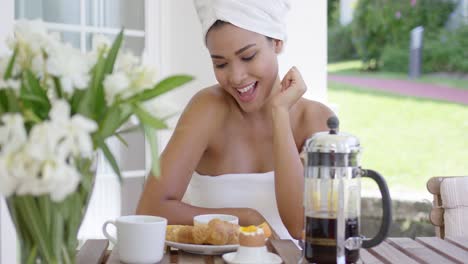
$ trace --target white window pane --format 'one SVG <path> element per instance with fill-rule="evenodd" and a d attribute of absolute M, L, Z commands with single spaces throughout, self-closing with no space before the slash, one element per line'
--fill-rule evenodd
<path fill-rule="evenodd" d="M 123 47 L 120 49 L 131 51 L 134 55 L 138 56 L 142 56 L 144 49 L 145 42 L 144 37 L 137 37 L 125 36 L 124 38 Z M 86 34 L 86 50 L 88 50 L 89 51 L 92 47 L 92 35 L 94 35 L 90 33 Z M 117 35 L 113 35 L 103 34 L 113 42 L 116 36 Z"/>
<path fill-rule="evenodd" d="M 80 33 L 74 32 L 60 32 L 62 40 L 66 42 L 71 43 L 74 48 L 80 49 Z"/>
<path fill-rule="evenodd" d="M 80 1 L 78 0 L 15 0 L 15 19 L 41 19 L 47 22 L 59 23 L 72 24 L 80 24 Z"/>
<path fill-rule="evenodd" d="M 144 11 L 145 5 L 143 0 L 86 0 L 86 11 L 87 17 L 86 21 L 87 25 L 93 26 L 117 28 L 125 27 L 126 29 L 139 30 L 144 30 L 145 13 Z"/>

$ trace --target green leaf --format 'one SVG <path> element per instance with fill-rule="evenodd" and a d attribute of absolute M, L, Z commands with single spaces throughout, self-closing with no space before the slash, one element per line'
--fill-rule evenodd
<path fill-rule="evenodd" d="M 42 98 L 46 101 L 48 101 L 47 95 L 45 90 L 42 88 L 38 79 L 30 70 L 26 70 L 24 73 L 25 78 L 26 80 L 26 84 L 30 91 L 35 95 Z"/>
<path fill-rule="evenodd" d="M 40 123 L 43 121 L 40 117 L 39 117 L 30 109 L 25 109 L 23 113 L 24 118 L 25 122 Z"/>
<path fill-rule="evenodd" d="M 22 215 L 22 218 L 32 220 L 30 219 L 34 219 L 34 221 L 28 221 L 29 225 L 25 225 L 30 231 L 31 235 L 38 245 L 40 251 L 42 256 L 44 256 L 46 263 L 53 263 L 52 254 L 50 247 L 46 238 L 48 237 L 43 227 L 45 226 L 35 202 L 34 197 L 30 196 L 19 196 L 15 197 L 17 209 L 19 210 Z"/>
<path fill-rule="evenodd" d="M 46 232 L 50 232 L 52 223 L 51 214 L 52 216 L 51 203 L 50 198 L 47 196 L 43 195 L 36 198 L 38 202 L 39 210 L 42 216 L 42 219 L 44 219 L 45 226 L 44 227 L 46 230 Z"/>
<path fill-rule="evenodd" d="M 107 106 L 105 100 L 103 83 L 105 75 L 105 66 L 106 62 L 103 58 L 100 62 L 93 77 L 93 85 L 91 89 L 89 94 L 93 97 L 91 99 L 92 105 L 92 109 L 95 116 L 95 120 L 101 120 L 102 116 L 105 111 Z"/>
<path fill-rule="evenodd" d="M 121 127 L 123 123 L 125 123 L 132 114 L 132 108 L 128 105 L 123 104 L 119 105 L 115 104 L 108 108 L 101 123 L 98 133 L 102 139 L 106 139 L 107 137 L 111 136 L 115 133 L 117 129 Z"/>
<path fill-rule="evenodd" d="M 15 226 L 24 226 L 25 222 L 23 218 L 16 205 L 16 201 L 14 196 L 13 196 L 6 199 L 7 204 L 10 215 Z M 17 232 L 20 237 L 26 242 L 31 241 L 30 236 L 26 229 L 22 228 L 24 229 L 18 229 Z"/>
<path fill-rule="evenodd" d="M 37 255 L 37 247 L 35 244 L 29 254 L 29 256 L 26 263 L 29 264 L 35 264 Z M 25 250 L 23 247 L 21 250 Z"/>
<path fill-rule="evenodd" d="M 53 80 L 56 93 L 58 98 L 63 98 L 63 91 L 61 83 L 59 79 L 60 78 L 54 77 L 53 76 Z"/>
<path fill-rule="evenodd" d="M 107 56 L 104 69 L 104 74 L 111 74 L 113 71 L 114 66 L 116 59 L 118 55 L 118 52 L 121 46 L 123 39 L 124 31 L 122 28 L 121 30 L 114 41 L 110 50 Z"/>
<path fill-rule="evenodd" d="M 99 97 L 100 92 L 97 91 L 102 88 L 102 83 L 104 70 L 105 60 L 102 54 L 98 57 L 97 63 L 92 70 L 92 80 L 91 82 L 92 86 L 88 89 L 85 92 L 78 103 L 77 112 L 91 119 L 98 121 L 99 119 L 99 112 L 97 107 L 105 107 L 104 97 Z"/>
<path fill-rule="evenodd" d="M 51 230 L 52 248 L 54 255 L 59 257 L 59 259 L 57 259 L 58 263 L 62 263 L 62 261 L 60 257 L 61 255 L 60 253 L 62 245 L 62 239 L 64 236 L 63 232 L 64 226 L 64 220 L 60 210 L 54 210 L 52 219 L 53 221 Z M 78 208 L 74 208 L 74 210 L 80 209 Z"/>
<path fill-rule="evenodd" d="M 71 114 L 73 115 L 78 112 L 78 108 L 81 102 L 84 95 L 85 91 L 81 90 L 75 90 L 75 91 L 72 97 L 71 98 Z"/>
<path fill-rule="evenodd" d="M 6 89 L 8 90 L 5 90 L 7 102 L 7 105 L 6 112 L 19 112 L 20 110 L 20 106 L 17 98 L 15 94 L 11 89 Z"/>
<path fill-rule="evenodd" d="M 80 103 L 78 108 L 78 112 L 96 121 L 100 121 L 104 118 L 104 114 L 107 108 L 105 98 L 103 83 L 106 75 L 112 73 L 113 69 L 123 38 L 123 30 L 121 30 L 114 42 L 111 48 L 106 57 L 103 56 L 103 54 L 100 55 L 96 64 L 92 71 L 92 86 L 86 92 Z"/>
<path fill-rule="evenodd" d="M 43 101 L 42 105 L 38 105 L 31 102 L 25 102 L 25 106 L 30 106 L 38 116 L 42 119 L 46 119 L 50 110 L 51 106 L 45 90 L 41 86 L 39 81 L 30 70 L 26 70 L 23 74 L 25 80 L 24 83 L 25 89 L 20 90 L 20 96 L 31 94 L 39 98 Z"/>
<path fill-rule="evenodd" d="M 120 170 L 116 161 L 112 153 L 104 141 L 101 141 L 100 146 L 101 149 L 107 160 L 110 164 L 115 173 L 117 174 L 120 182 L 122 182 L 122 176 Z"/>
<path fill-rule="evenodd" d="M 83 220 L 84 212 L 83 214 L 84 209 L 81 205 L 85 204 L 80 198 L 80 192 L 75 192 L 67 197 L 63 205 L 62 210 L 62 214 L 67 216 L 66 227 L 67 242 L 66 246 L 74 249 L 76 248 L 76 239 L 77 239 L 76 235 L 78 231 L 82 218 Z M 63 212 L 66 211 L 66 213 Z"/>
<path fill-rule="evenodd" d="M 141 102 L 149 100 L 154 98 L 184 84 L 194 79 L 192 76 L 184 75 L 175 75 L 167 78 L 163 80 L 150 89 L 147 89 L 125 100 L 127 102 L 135 103 L 136 102 Z"/>
<path fill-rule="evenodd" d="M 161 120 L 153 116 L 145 110 L 140 106 L 138 105 L 134 105 L 134 108 L 133 106 L 134 111 L 141 123 L 153 127 L 151 128 L 160 129 L 166 129 L 167 125 Z"/>
<path fill-rule="evenodd" d="M 3 79 L 7 80 L 7 79 L 11 78 L 12 73 L 13 71 L 14 65 L 18 51 L 18 47 L 16 46 L 13 53 L 12 57 L 11 57 L 6 70 L 4 74 Z"/>
<path fill-rule="evenodd" d="M 32 104 L 36 103 L 41 105 L 44 107 L 48 107 L 49 105 L 49 103 L 48 102 L 43 100 L 44 99 L 36 95 L 32 94 L 21 94 L 20 97 L 20 99 L 24 101 L 28 101 Z"/>
<path fill-rule="evenodd" d="M 128 148 L 128 144 L 127 142 L 120 134 L 116 133 L 115 135 L 119 141 L 123 144 Z"/>
<path fill-rule="evenodd" d="M 143 128 L 145 132 L 145 135 L 149 143 L 151 152 L 152 168 L 151 167 L 152 175 L 155 177 L 159 177 L 160 175 L 159 157 L 158 152 L 158 148 L 155 134 L 155 130 L 151 127 L 144 124 L 143 123 Z"/>
<path fill-rule="evenodd" d="M 8 106 L 8 101 L 5 88 L 4 90 L 0 90 L 0 114 L 4 113 L 2 112 L 7 112 Z"/>
<path fill-rule="evenodd" d="M 61 246 L 64 258 L 64 263 L 74 263 L 74 260 L 73 262 L 71 256 L 70 252 L 73 252 L 75 249 L 74 248 L 70 249 L 65 246 L 67 245 L 63 245 Z"/>

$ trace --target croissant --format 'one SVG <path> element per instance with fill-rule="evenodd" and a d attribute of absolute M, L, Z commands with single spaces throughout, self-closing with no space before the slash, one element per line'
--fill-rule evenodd
<path fill-rule="evenodd" d="M 213 219 L 208 223 L 208 227 L 207 231 L 209 234 L 206 239 L 204 243 L 215 245 L 237 244 L 239 243 L 238 239 L 239 235 L 239 225 L 230 223 L 219 219 Z"/>
<path fill-rule="evenodd" d="M 180 225 L 168 225 L 166 229 L 166 240 L 181 243 L 194 244 L 193 230 L 194 226 Z"/>
<path fill-rule="evenodd" d="M 201 244 L 221 245 L 234 244 L 238 244 L 239 229 L 239 225 L 230 223 L 219 219 L 213 219 L 206 225 L 186 226 L 188 225 L 168 225 L 166 231 L 166 240 L 180 243 Z"/>

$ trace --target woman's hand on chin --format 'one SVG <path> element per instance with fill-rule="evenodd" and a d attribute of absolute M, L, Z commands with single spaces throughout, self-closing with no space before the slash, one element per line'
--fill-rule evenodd
<path fill-rule="evenodd" d="M 307 89 L 307 87 L 300 73 L 296 67 L 292 67 L 286 74 L 281 82 L 280 86 L 276 88 L 275 94 L 272 100 L 272 106 L 273 110 L 283 109 L 289 111 L 290 108 L 300 99 Z"/>

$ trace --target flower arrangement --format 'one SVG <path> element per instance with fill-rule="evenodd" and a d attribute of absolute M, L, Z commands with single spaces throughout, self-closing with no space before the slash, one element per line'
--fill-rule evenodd
<path fill-rule="evenodd" d="M 84 53 L 61 41 L 58 34 L 49 33 L 42 21 L 18 21 L 14 29 L 14 37 L 7 41 L 11 53 L 0 58 L 0 194 L 5 196 L 22 245 L 21 263 L 73 263 L 77 244 L 76 236 L 88 202 L 94 180 L 93 157 L 97 150 L 102 151 L 116 173 L 120 177 L 119 168 L 106 142 L 107 138 L 115 136 L 121 139 L 119 130 L 133 115 L 137 118 L 149 142 L 153 159 L 153 174 L 158 175 L 157 151 L 153 131 L 167 127 L 163 118 L 154 116 L 147 109 L 146 105 L 158 96 L 190 81 L 192 77 L 184 75 L 171 76 L 157 83 L 155 70 L 141 64 L 138 58 L 120 49 L 123 39 L 123 30 L 118 34 L 113 43 L 101 36 L 94 37 L 92 50 Z"/>

